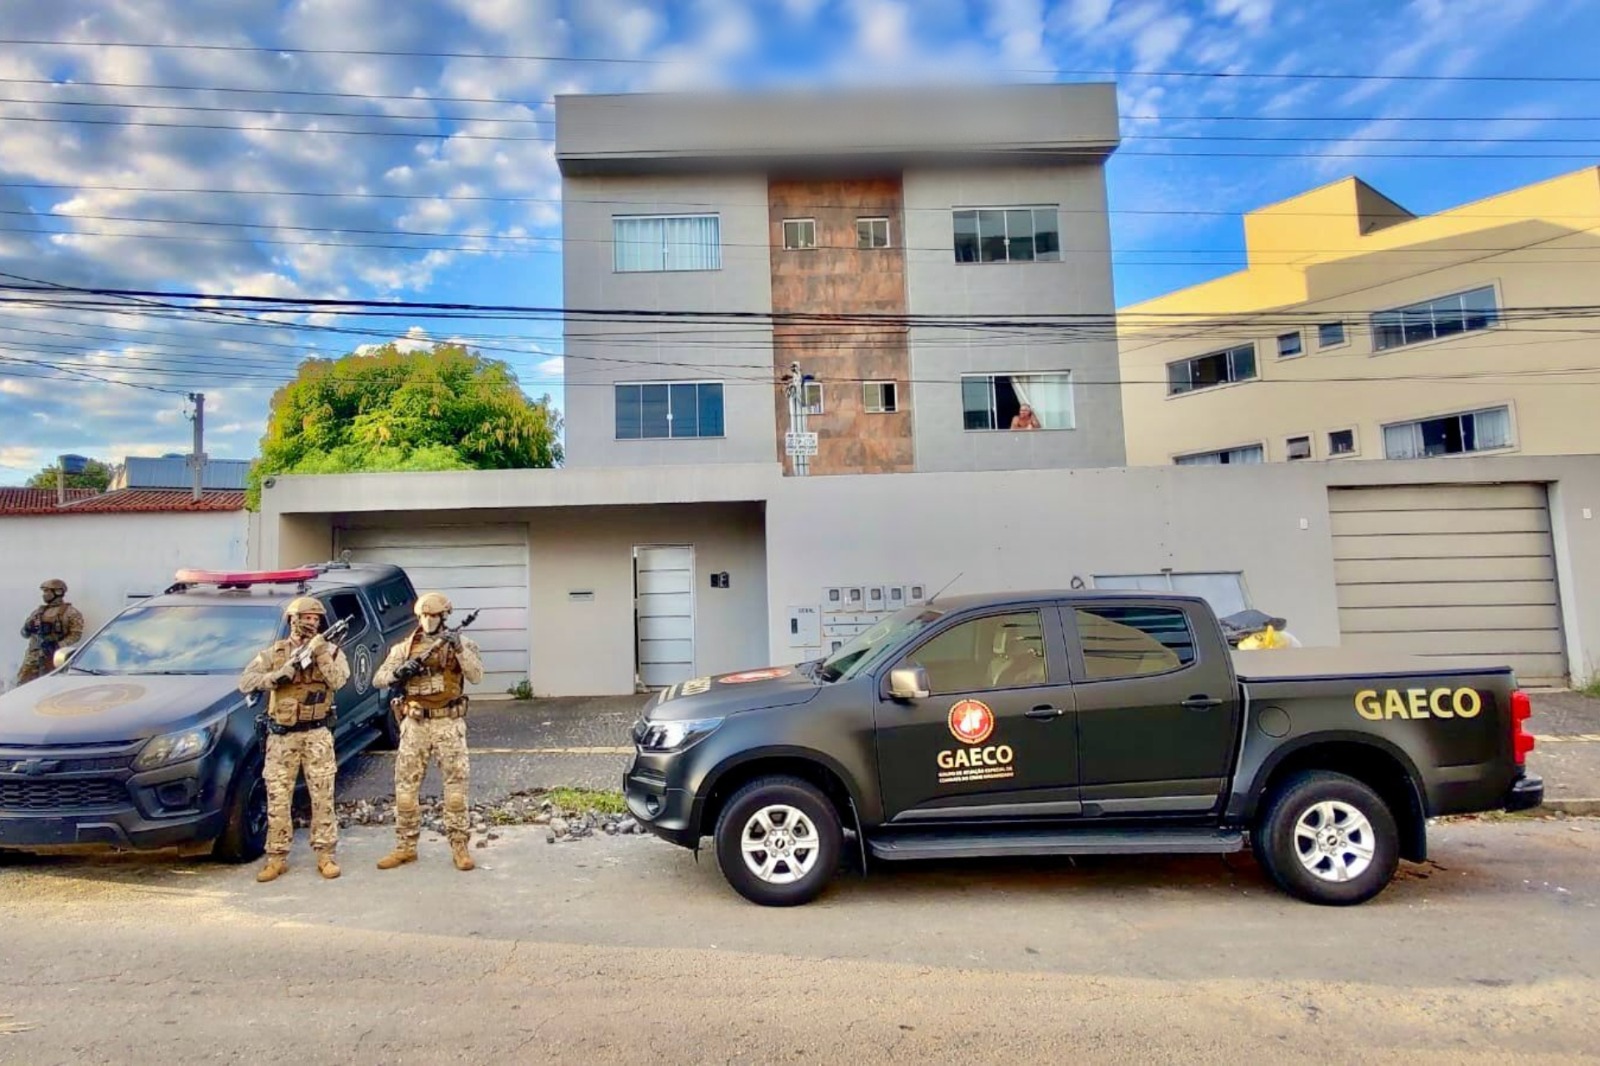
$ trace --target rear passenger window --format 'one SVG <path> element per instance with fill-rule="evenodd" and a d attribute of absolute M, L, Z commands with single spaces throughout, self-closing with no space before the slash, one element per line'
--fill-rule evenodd
<path fill-rule="evenodd" d="M 408 625 L 412 619 L 412 603 L 414 599 L 414 589 L 408 577 L 403 574 L 374 586 L 373 596 L 379 611 L 383 630 L 390 631 Z"/>
<path fill-rule="evenodd" d="M 1195 658 L 1194 641 L 1187 617 L 1182 610 L 1169 608 L 1104 606 L 1076 609 L 1076 625 L 1082 647 L 1088 679 L 1095 680 L 1153 675 L 1173 671 L 1191 664 Z"/>

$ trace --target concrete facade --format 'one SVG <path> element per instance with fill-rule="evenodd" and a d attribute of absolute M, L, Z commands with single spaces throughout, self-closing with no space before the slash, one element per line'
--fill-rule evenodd
<path fill-rule="evenodd" d="M 1480 427 L 1471 444 L 1500 454 L 1557 455 L 1600 453 L 1589 402 L 1600 375 L 1593 334 L 1600 323 L 1600 277 L 1591 267 L 1600 243 L 1600 168 L 1590 168 L 1429 216 L 1416 217 L 1355 178 L 1345 179 L 1244 216 L 1250 266 L 1246 270 L 1121 310 L 1119 325 L 1128 462 L 1153 465 L 1224 450 L 1260 448 L 1266 462 L 1288 460 L 1293 438 L 1309 459 L 1364 460 L 1385 458 L 1385 430 L 1482 411 L 1504 411 L 1488 433 Z M 1493 315 L 1486 328 L 1450 331 L 1437 337 L 1377 342 L 1374 316 L 1481 289 L 1492 291 Z M 1251 378 L 1174 393 L 1168 383 L 1172 365 L 1242 345 L 1254 346 L 1255 372 Z M 1428 442 L 1428 451 L 1459 448 L 1462 442 L 1447 437 Z M 1319 326 L 1340 326 L 1338 343 L 1324 343 Z M 1281 336 L 1301 354 L 1278 355 Z"/>

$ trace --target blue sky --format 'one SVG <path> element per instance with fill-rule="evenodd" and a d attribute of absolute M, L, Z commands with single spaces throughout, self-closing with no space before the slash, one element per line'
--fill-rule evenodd
<path fill-rule="evenodd" d="M 1243 264 L 1240 212 L 1355 173 L 1417 213 L 1431 212 L 1600 161 L 1600 94 L 1593 83 L 1468 80 L 1357 81 L 1325 75 L 1452 76 L 1599 75 L 1600 6 L 1586 0 L 1426 0 L 1306 4 L 1277 0 L 953 0 L 425 0 L 9 0 L 0 7 L 0 39 L 77 43 L 0 45 L 0 272 L 64 284 L 290 297 L 342 297 L 559 305 L 559 182 L 549 141 L 552 93 L 854 82 L 1105 80 L 1109 71 L 1272 73 L 1297 78 L 1118 76 L 1125 143 L 1108 167 L 1117 297 L 1124 304 L 1225 273 Z M 342 320 L 316 316 L 270 330 L 229 322 L 9 305 L 0 309 L 0 483 L 16 483 L 64 451 L 110 458 L 188 449 L 182 391 L 206 391 L 211 455 L 252 457 L 273 387 L 312 352 L 341 353 L 374 338 L 341 332 Z M 473 324 L 465 331 L 515 368 L 530 393 L 563 399 L 558 323 Z M 417 318 L 383 324 L 416 340 L 456 336 L 462 324 Z M 105 47 L 104 42 L 223 44 L 262 51 Z M 612 63 L 465 58 L 438 53 L 575 56 Z M 358 56 L 276 51 L 285 47 L 435 54 Z M 164 393 L 88 380 L 86 374 L 158 386 Z"/>

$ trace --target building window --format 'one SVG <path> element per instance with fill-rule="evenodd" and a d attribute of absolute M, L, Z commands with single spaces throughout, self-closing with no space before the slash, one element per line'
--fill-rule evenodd
<path fill-rule="evenodd" d="M 1457 334 L 1488 329 L 1498 322 L 1495 294 L 1492 286 L 1477 289 L 1374 314 L 1371 318 L 1374 350 L 1382 351 L 1425 342 Z"/>
<path fill-rule="evenodd" d="M 1327 348 L 1339 346 L 1346 342 L 1345 326 L 1341 321 L 1318 324 L 1318 348 Z"/>
<path fill-rule="evenodd" d="M 1047 374 L 1016 374 L 962 375 L 964 429 L 971 431 L 1037 429 L 1074 429 L 1074 409 L 1069 373 L 1051 373 Z"/>
<path fill-rule="evenodd" d="M 895 382 L 867 382 L 863 384 L 863 408 L 868 413 L 893 413 L 897 411 L 897 386 Z"/>
<path fill-rule="evenodd" d="M 1279 358 L 1289 358 L 1301 355 L 1304 351 L 1300 332 L 1296 331 L 1278 336 L 1277 341 L 1277 350 Z"/>
<path fill-rule="evenodd" d="M 1184 610 L 1168 607 L 1096 606 L 1075 610 L 1075 620 L 1088 680 L 1097 680 L 1133 677 L 1167 673 L 1187 666 L 1195 661 L 1194 641 Z"/>
<path fill-rule="evenodd" d="M 824 413 L 824 400 L 822 383 L 817 381 L 808 381 L 803 384 L 802 390 L 801 405 L 804 412 L 809 415 L 819 415 Z"/>
<path fill-rule="evenodd" d="M 613 218 L 614 270 L 620 272 L 698 271 L 720 269 L 720 218 L 716 215 L 685 215 L 681 216 L 626 216 Z"/>
<path fill-rule="evenodd" d="M 1223 351 L 1168 364 L 1169 396 L 1231 383 L 1252 380 L 1257 377 L 1256 357 L 1254 343 L 1249 343 Z"/>
<path fill-rule="evenodd" d="M 1226 617 L 1247 609 L 1250 605 L 1244 586 L 1243 574 L 1239 572 L 1194 572 L 1182 573 L 1169 571 L 1160 573 L 1116 575 L 1096 575 L 1093 579 L 1095 589 L 1171 592 L 1202 597 L 1219 617 Z"/>
<path fill-rule="evenodd" d="M 967 209 L 953 211 L 955 261 L 959 263 L 992 262 L 1060 261 L 1058 207 L 1053 205 L 1036 207 Z"/>
<path fill-rule="evenodd" d="M 783 238 L 783 247 L 787 250 L 801 250 L 816 248 L 815 220 L 808 218 L 804 219 L 787 219 L 782 222 Z"/>
<path fill-rule="evenodd" d="M 1294 436 L 1286 439 L 1286 454 L 1289 461 L 1303 460 L 1312 458 L 1313 453 L 1311 440 L 1310 436 Z"/>
<path fill-rule="evenodd" d="M 1258 444 L 1237 448 L 1180 456 L 1175 459 L 1176 465 L 1218 465 L 1259 464 L 1265 462 L 1264 447 Z"/>
<path fill-rule="evenodd" d="M 1356 455 L 1356 441 L 1354 428 L 1328 432 L 1328 452 L 1330 456 Z"/>
<path fill-rule="evenodd" d="M 1389 459 L 1409 459 L 1494 450 L 1508 448 L 1512 445 L 1509 409 L 1505 406 L 1471 412 L 1384 426 L 1384 456 Z"/>
<path fill-rule="evenodd" d="M 885 217 L 872 217 L 870 218 L 858 218 L 856 222 L 858 249 L 882 249 L 890 246 L 889 219 Z"/>
<path fill-rule="evenodd" d="M 719 438 L 724 436 L 724 399 L 722 382 L 659 382 L 615 384 L 616 439 Z"/>

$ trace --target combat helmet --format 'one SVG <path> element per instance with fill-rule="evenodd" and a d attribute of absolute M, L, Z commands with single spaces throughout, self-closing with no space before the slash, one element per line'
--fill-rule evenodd
<path fill-rule="evenodd" d="M 453 609 L 451 602 L 444 594 L 437 592 L 427 592 L 420 596 L 415 603 L 414 612 L 419 617 L 430 614 L 445 616 L 449 615 Z"/>
<path fill-rule="evenodd" d="M 68 588 L 65 582 L 59 579 L 52 578 L 43 582 L 39 588 L 43 591 L 56 591 L 65 594 Z"/>
<path fill-rule="evenodd" d="M 326 609 L 320 601 L 313 597 L 302 596 L 294 599 L 287 604 L 284 611 L 285 616 L 293 616 L 301 614 L 312 614 L 326 618 Z"/>

